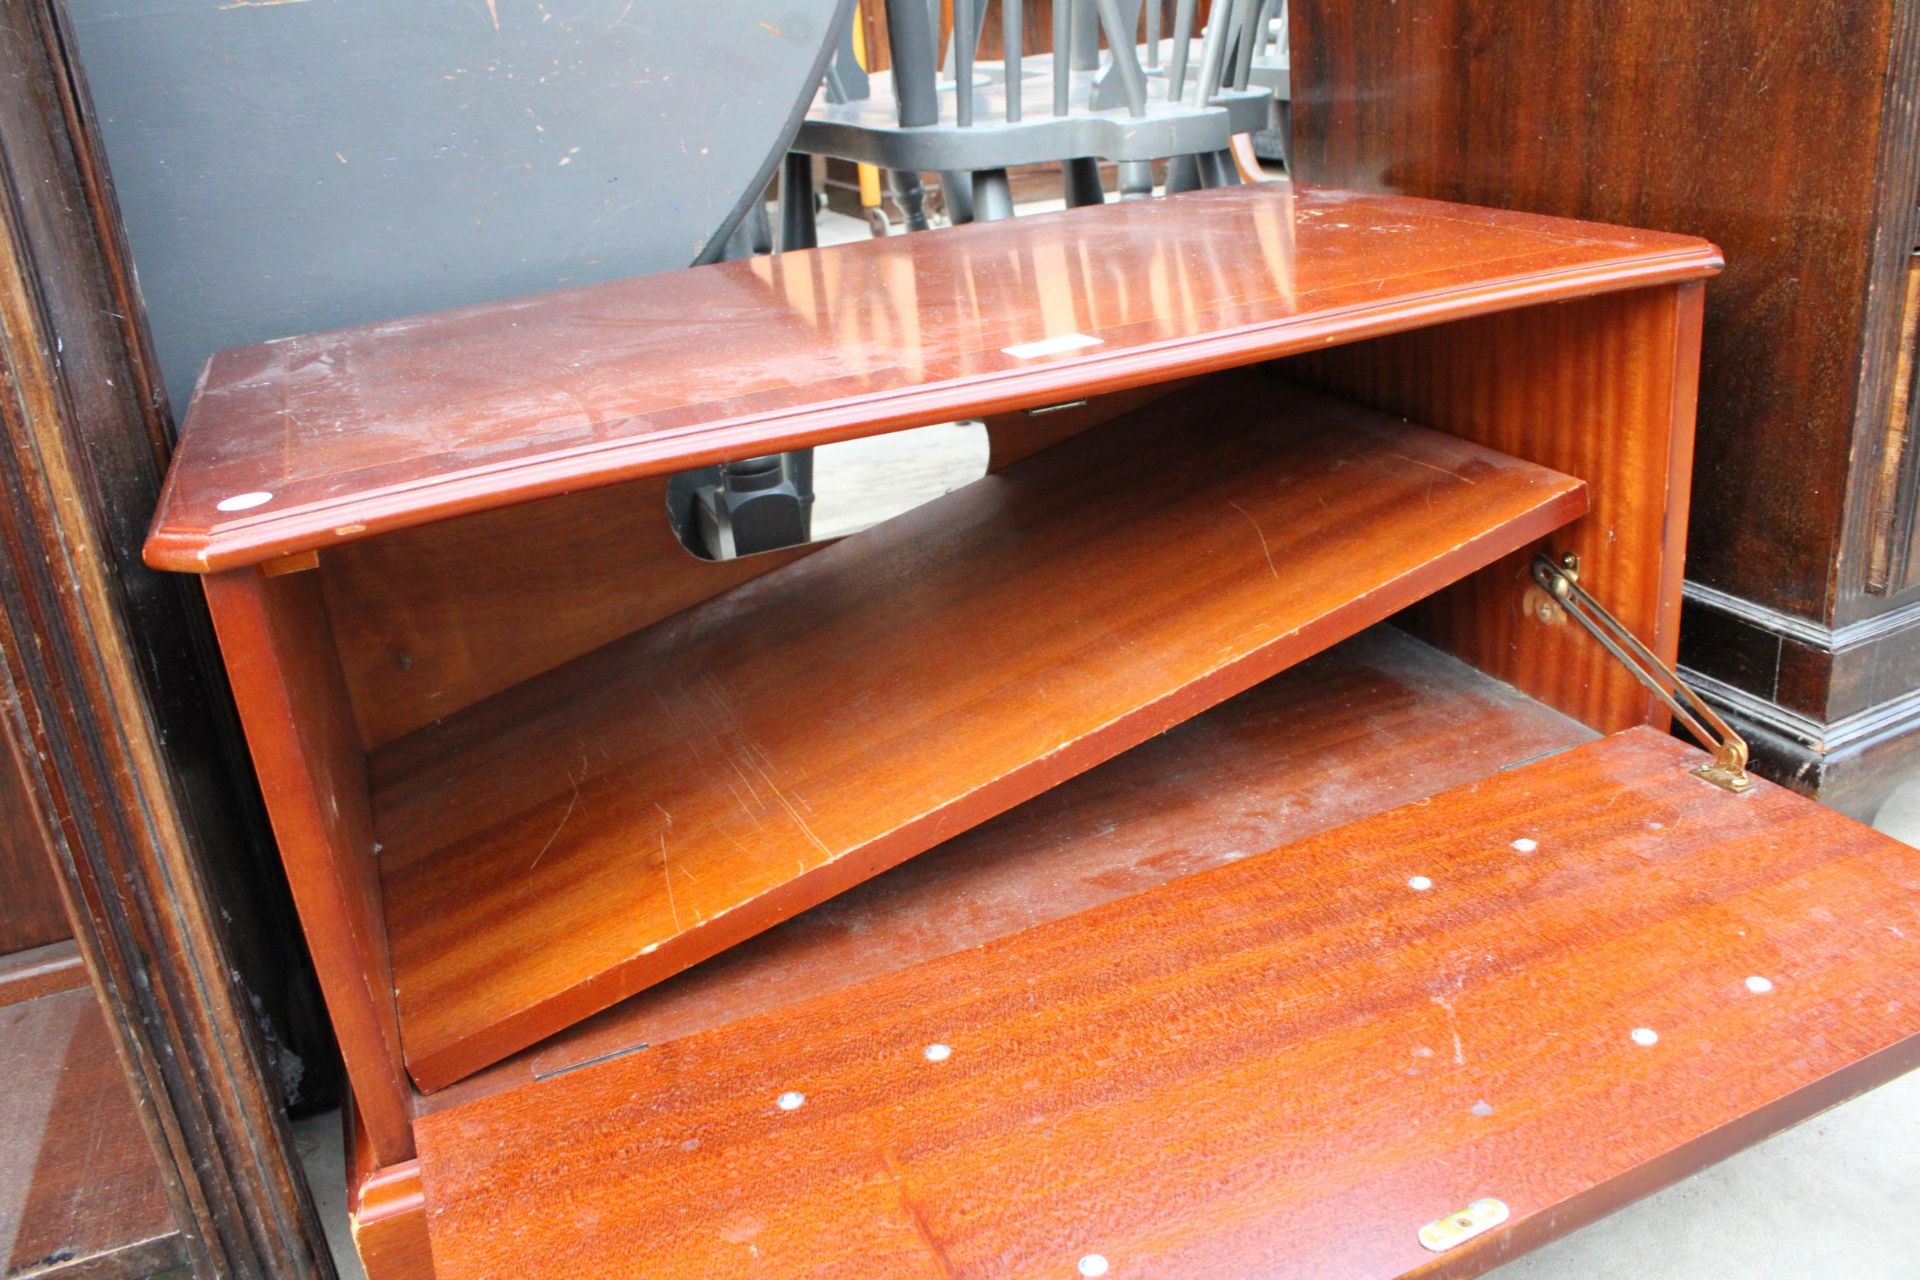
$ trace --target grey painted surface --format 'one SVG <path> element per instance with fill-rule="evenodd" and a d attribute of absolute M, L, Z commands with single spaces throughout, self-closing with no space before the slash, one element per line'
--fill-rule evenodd
<path fill-rule="evenodd" d="M 89 84 L 175 414 L 182 413 L 203 360 L 220 348 L 472 302 L 683 267 L 714 250 L 764 183 L 821 76 L 831 34 L 851 0 L 67 0 L 72 32 Z"/>

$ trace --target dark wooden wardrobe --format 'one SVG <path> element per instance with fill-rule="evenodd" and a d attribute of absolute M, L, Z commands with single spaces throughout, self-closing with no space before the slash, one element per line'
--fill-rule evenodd
<path fill-rule="evenodd" d="M 1920 41 L 1911 0 L 1811 3 L 1800 0 L 1594 0 L 1522 6 L 1491 0 L 1402 0 L 1396 5 L 1294 0 L 1294 156 L 1299 179 L 1699 234 L 1725 249 L 1727 270 L 1708 295 L 1681 655 L 1684 668 L 1754 743 L 1762 770 L 1855 815 L 1869 815 L 1920 760 L 1920 447 L 1914 435 L 1915 255 Z"/>

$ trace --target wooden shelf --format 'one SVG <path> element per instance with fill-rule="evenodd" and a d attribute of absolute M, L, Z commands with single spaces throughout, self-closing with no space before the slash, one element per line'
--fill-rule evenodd
<path fill-rule="evenodd" d="M 422 1089 L 448 1084 L 1084 771 L 1580 516 L 1587 500 L 1578 480 L 1336 400 L 1249 373 L 1210 380 L 526 683 L 375 752 L 369 765 L 386 916 L 406 1063 Z"/>
<path fill-rule="evenodd" d="M 1593 739 L 1593 731 L 1385 623 L 1318 654 L 1153 739 L 485 1071 L 415 1101 L 422 1115 L 731 1023 L 997 939 L 1415 801 Z"/>
<path fill-rule="evenodd" d="M 192 402 L 145 553 L 154 567 L 201 573 L 242 566 L 477 511 L 737 457 L 1063 401 L 1514 308 L 1707 277 L 1720 268 L 1718 250 L 1690 237 L 1378 195 L 1293 188 L 1280 183 L 1204 191 L 716 265 L 279 341 L 215 356 Z"/>
<path fill-rule="evenodd" d="M 1118 1277 L 1475 1275 L 1479 1272 L 1920 1062 L 1920 923 L 1912 850 L 1766 782 L 1736 798 L 1688 774 L 1702 753 L 1643 728 L 992 943 L 651 1050 L 423 1118 L 417 1126 L 438 1280 L 541 1273 L 614 1275 L 640 1257 L 658 1275 L 848 1276 L 1073 1275 L 1079 1258 L 1099 1254 Z M 1421 1247 L 1419 1230 L 1486 1196 L 1505 1202 L 1508 1221 L 1437 1256 Z"/>

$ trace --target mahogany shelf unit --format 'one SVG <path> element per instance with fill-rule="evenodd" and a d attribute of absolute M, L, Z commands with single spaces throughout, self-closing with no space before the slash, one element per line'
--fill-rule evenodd
<path fill-rule="evenodd" d="M 1591 588 L 1663 658 L 1675 655 L 1703 291 L 1718 251 L 1684 237 L 1280 184 L 1210 191 L 701 268 L 221 353 L 202 378 L 147 548 L 151 564 L 200 574 L 353 1089 L 355 1237 L 373 1280 L 514 1273 L 727 1272 L 748 1255 L 772 1275 L 1048 1273 L 1105 1250 L 1114 1274 L 1316 1269 L 1340 1213 L 1357 1215 L 1368 1276 L 1420 1269 L 1419 1226 L 1503 1192 L 1514 1217 L 1427 1269 L 1463 1275 L 1884 1076 L 1912 1056 L 1910 1018 L 1854 1008 L 1825 1056 L 1732 1082 L 1726 1075 L 1848 983 L 1848 915 L 1912 913 L 1900 847 L 1770 787 L 1736 797 L 1687 776 L 1655 699 L 1558 611 L 1526 573 L 1538 550 L 1577 554 Z M 844 541 L 717 564 L 689 556 L 668 527 L 669 476 L 714 462 L 976 416 L 991 438 L 990 476 Z M 1657 984 L 1760 963 L 1769 936 L 1808 958 L 1774 1002 L 1659 1004 Z M 1581 982 L 1592 1003 L 1562 1019 L 1522 998 L 1529 966 Z M 1749 939 L 1646 949 L 1720 910 L 1743 912 Z M 1488 1134 L 1516 1181 L 1468 1188 L 1459 1153 Z M 1419 1043 L 1444 1054 L 1402 1091 L 1353 1100 Z M 1642 1006 L 1673 1032 L 1650 1057 L 1612 1024 Z M 1485 998 L 1498 1014 L 1453 1057 L 1448 1011 Z M 1308 1194 L 1265 1177 L 1290 1160 L 1334 1179 Z M 1572 1033 L 1593 1050 L 1572 1069 L 1532 1046 Z M 1578 1135 L 1567 1161 L 1535 1168 L 1545 1131 Z M 1768 885 L 1792 885 L 1799 914 L 1771 921 Z M 1539 852 L 1489 841 L 1525 818 Z M 1695 1025 L 1728 1052 L 1704 1061 L 1686 1039 Z"/>

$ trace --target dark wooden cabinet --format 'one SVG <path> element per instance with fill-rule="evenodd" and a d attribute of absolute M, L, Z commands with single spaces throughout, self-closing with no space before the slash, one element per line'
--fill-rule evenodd
<path fill-rule="evenodd" d="M 0 1266 L 46 1276 L 126 1277 L 184 1268 L 208 1277 L 330 1276 L 333 1270 L 292 1154 L 277 1059 L 261 1029 L 299 999 L 306 978 L 297 931 L 274 921 L 272 854 L 243 763 L 194 596 L 139 564 L 139 542 L 160 484 L 170 432 L 108 183 L 56 7 L 36 0 L 0 5 L 0 274 L 0 687 L 1 929 L 16 943 L 55 933 L 50 904 L 61 903 L 65 938 L 0 966 L 0 1158 L 9 1174 L 0 1207 Z M 308 1017 L 319 1037 L 295 1046 L 324 1088 L 331 1052 L 324 1023 Z"/>
<path fill-rule="evenodd" d="M 31 1276 L 38 1280 L 134 1280 L 171 1269 L 185 1259 L 166 1188 L 76 944 L 28 781 L 10 741 L 0 742 L 0 1082 L 0 1277 Z"/>
<path fill-rule="evenodd" d="M 70 940 L 72 934 L 32 811 L 16 756 L 10 744 L 0 744 L 0 905 L 0 956 Z"/>
<path fill-rule="evenodd" d="M 1299 0 L 1293 6 L 1295 168 L 1301 180 L 1668 229 L 1708 237 L 1725 249 L 1728 269 L 1708 296 L 1681 659 L 1691 675 L 1754 742 L 1764 771 L 1846 810 L 1867 815 L 1920 760 L 1920 565 L 1912 551 L 1920 502 L 1920 445 L 1913 433 L 1915 194 L 1920 168 L 1920 18 L 1908 0 L 1829 4 L 1638 0 L 1516 6 L 1491 0 L 1408 0 L 1387 6 Z"/>

